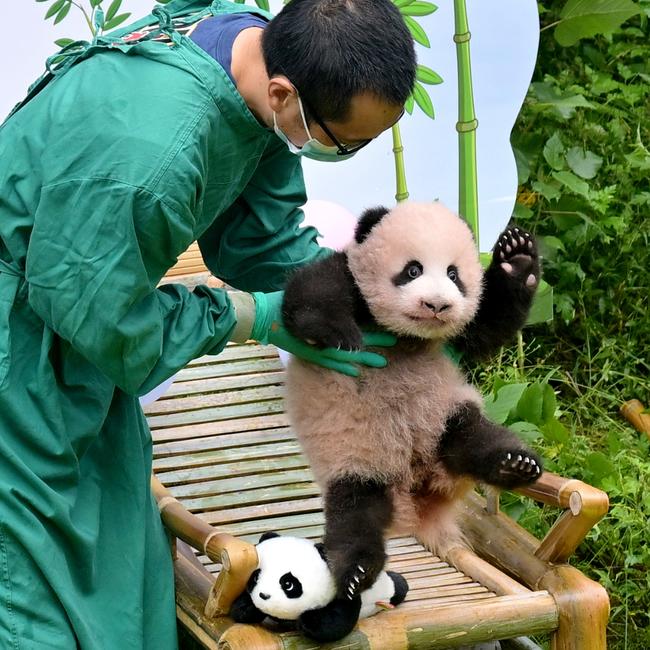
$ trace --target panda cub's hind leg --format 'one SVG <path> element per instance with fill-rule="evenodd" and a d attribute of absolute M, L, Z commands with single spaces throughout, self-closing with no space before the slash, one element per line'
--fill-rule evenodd
<path fill-rule="evenodd" d="M 439 447 L 440 459 L 450 472 L 462 475 L 467 475 L 494 486 L 505 488 L 519 487 L 533 482 L 538 479 L 542 472 L 542 461 L 537 454 L 525 446 L 513 432 L 504 427 L 491 422 L 482 415 L 477 405 L 467 401 L 448 419 Z"/>
<path fill-rule="evenodd" d="M 327 487 L 325 497 L 325 552 L 336 583 L 338 596 L 344 598 L 352 598 L 372 585 L 385 565 L 386 561 L 384 534 L 391 522 L 393 509 L 391 493 L 388 485 L 381 482 L 356 476 L 350 476 L 330 482 Z"/>

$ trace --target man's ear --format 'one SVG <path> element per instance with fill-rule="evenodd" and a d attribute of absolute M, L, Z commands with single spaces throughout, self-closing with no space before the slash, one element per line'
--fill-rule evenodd
<path fill-rule="evenodd" d="M 272 110 L 277 113 L 283 109 L 296 94 L 296 90 L 285 75 L 275 75 L 269 79 L 267 93 L 268 93 L 269 105 Z"/>
<path fill-rule="evenodd" d="M 379 206 L 367 210 L 362 214 L 357 224 L 355 231 L 355 239 L 358 244 L 362 243 L 367 237 L 375 225 L 380 222 L 383 217 L 391 211 L 383 206 Z"/>

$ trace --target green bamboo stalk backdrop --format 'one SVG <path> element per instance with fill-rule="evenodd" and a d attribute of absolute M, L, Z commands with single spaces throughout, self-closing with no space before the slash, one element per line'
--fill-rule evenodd
<path fill-rule="evenodd" d="M 456 128 L 459 134 L 459 213 L 469 224 L 474 234 L 477 245 L 479 245 L 478 191 L 476 145 L 476 130 L 478 123 L 475 114 L 471 70 L 470 46 L 469 45 L 470 37 L 465 0 L 454 0 L 455 31 L 454 40 L 456 44 L 458 79 L 458 98 L 459 116 Z"/>

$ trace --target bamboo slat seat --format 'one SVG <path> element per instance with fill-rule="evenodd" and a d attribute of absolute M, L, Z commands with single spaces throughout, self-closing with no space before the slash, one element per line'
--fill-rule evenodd
<path fill-rule="evenodd" d="M 294 632 L 270 632 L 263 628 L 237 625 L 225 616 L 233 597 L 241 590 L 255 563 L 254 552 L 234 568 L 236 555 L 250 551 L 263 532 L 272 531 L 318 539 L 323 535 L 323 516 L 319 491 L 283 411 L 282 366 L 274 347 L 251 345 L 229 345 L 220 356 L 197 359 L 180 372 L 168 393 L 145 409 L 154 439 L 154 485 L 164 519 L 173 534 L 199 548 L 190 554 L 186 548 L 176 552 L 178 616 L 182 624 L 206 647 L 228 649 L 308 649 L 316 646 Z M 388 542 L 389 566 L 404 574 L 412 588 L 404 605 L 366 620 L 335 648 L 443 648 L 537 633 L 556 633 L 559 628 L 573 630 L 574 639 L 553 646 L 588 650 L 604 648 L 604 628 L 609 604 L 604 590 L 567 565 L 556 565 L 534 554 L 550 547 L 551 559 L 558 560 L 578 542 L 565 530 L 546 547 L 500 513 L 488 514 L 485 503 L 477 494 L 468 501 L 465 514 L 466 530 L 478 553 L 457 549 L 443 560 L 431 554 L 412 538 L 393 539 Z M 580 524 L 581 510 L 601 499 L 589 516 L 589 527 L 605 512 L 606 496 L 582 483 L 546 475 L 536 488 L 542 501 L 567 502 L 570 525 Z M 232 574 L 240 572 L 233 585 L 222 565 L 225 560 Z M 562 494 L 567 484 L 571 489 L 568 497 Z M 205 617 L 206 606 L 215 616 Z M 587 618 L 580 624 L 580 612 Z"/>
<path fill-rule="evenodd" d="M 324 521 L 320 494 L 283 409 L 283 367 L 274 347 L 248 344 L 228 346 L 220 355 L 196 359 L 183 369 L 163 396 L 145 408 L 154 443 L 153 490 L 171 539 L 175 561 L 177 618 L 199 647 L 223 650 L 315 650 L 318 645 L 293 632 L 236 624 L 226 615 L 233 600 L 243 589 L 257 562 L 254 545 L 262 533 L 272 531 L 318 540 L 322 537 Z M 411 537 L 388 540 L 389 567 L 404 574 L 411 588 L 405 602 L 397 608 L 363 620 L 347 638 L 326 647 L 332 650 L 417 650 L 458 647 L 496 639 L 513 639 L 522 635 L 551 634 L 552 650 L 601 650 L 606 648 L 605 632 L 610 602 L 603 588 L 566 563 L 589 530 L 608 510 L 607 494 L 583 483 L 545 473 L 535 485 L 519 492 L 564 511 L 541 543 L 498 510 L 498 494 L 488 491 L 487 501 L 474 492 L 466 501 L 462 515 L 463 529 L 474 550 L 455 548 L 444 558 L 437 558 Z M 196 245 L 181 257 L 165 279 L 191 287 L 199 283 L 220 284 L 201 264 L 197 271 Z M 511 647 L 532 647 L 525 642 Z"/>

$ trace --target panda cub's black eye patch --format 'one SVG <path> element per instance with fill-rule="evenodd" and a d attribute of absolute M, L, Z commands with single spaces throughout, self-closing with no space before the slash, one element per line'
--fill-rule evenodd
<path fill-rule="evenodd" d="M 422 275 L 423 271 L 423 267 L 421 263 L 416 260 L 413 260 L 408 262 L 400 272 L 392 278 L 392 281 L 395 286 L 402 286 L 414 280 Z"/>
<path fill-rule="evenodd" d="M 280 577 L 280 585 L 287 598 L 299 598 L 303 593 L 302 583 L 291 573 L 289 572 Z"/>
<path fill-rule="evenodd" d="M 460 275 L 458 269 L 455 265 L 449 265 L 447 269 L 447 276 L 458 288 L 460 292 L 463 296 L 466 295 L 466 290 L 464 285 L 460 278 Z"/>

